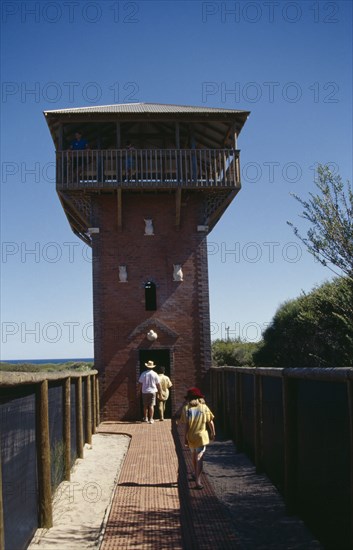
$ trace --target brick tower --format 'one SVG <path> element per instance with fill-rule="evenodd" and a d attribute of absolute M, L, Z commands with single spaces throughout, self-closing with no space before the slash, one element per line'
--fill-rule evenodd
<path fill-rule="evenodd" d="M 95 365 L 100 374 L 102 420 L 131 420 L 141 418 L 141 406 L 137 391 L 137 380 L 148 359 L 164 366 L 173 383 L 167 414 L 175 414 L 182 404 L 186 388 L 197 384 L 207 391 L 207 372 L 211 364 L 208 276 L 206 237 L 240 189 L 240 170 L 237 138 L 248 116 L 249 112 L 224 109 L 170 105 L 135 103 L 48 111 L 44 113 L 55 145 L 57 166 L 56 187 L 68 220 L 75 234 L 92 247 Z"/>

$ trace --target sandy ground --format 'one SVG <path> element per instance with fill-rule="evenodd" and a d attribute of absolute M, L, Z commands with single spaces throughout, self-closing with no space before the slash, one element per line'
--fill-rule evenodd
<path fill-rule="evenodd" d="M 71 473 L 71 482 L 62 482 L 55 493 L 53 507 L 53 520 L 54 526 L 50 529 L 38 529 L 28 547 L 31 550 L 80 550 L 98 547 L 103 536 L 113 496 L 113 491 L 118 480 L 122 464 L 130 443 L 130 437 L 124 435 L 108 434 L 95 434 L 92 438 L 92 446 L 85 445 L 84 452 L 84 459 L 77 459 Z"/>

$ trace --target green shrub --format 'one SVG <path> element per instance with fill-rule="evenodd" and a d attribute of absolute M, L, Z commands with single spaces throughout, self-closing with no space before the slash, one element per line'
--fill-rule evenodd
<path fill-rule="evenodd" d="M 253 343 L 243 342 L 239 340 L 215 340 L 212 345 L 212 361 L 215 366 L 254 366 L 253 356 L 254 352 L 258 349 L 259 345 L 258 343 Z"/>
<path fill-rule="evenodd" d="M 94 368 L 94 362 L 66 362 L 58 364 L 54 363 L 41 364 L 27 363 L 21 363 L 11 364 L 13 363 L 0 362 L 0 371 L 15 372 L 58 372 L 67 370 L 84 371 L 88 371 Z"/>
<path fill-rule="evenodd" d="M 308 294 L 304 294 L 297 298 L 284 303 L 277 311 L 270 326 L 264 332 L 262 345 L 254 355 L 254 360 L 257 366 L 288 367 L 337 367 L 352 366 L 353 350 L 353 282 L 348 278 L 337 278 L 318 287 Z"/>

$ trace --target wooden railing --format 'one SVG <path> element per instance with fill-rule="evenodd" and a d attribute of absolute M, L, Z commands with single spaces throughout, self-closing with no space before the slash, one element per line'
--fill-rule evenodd
<path fill-rule="evenodd" d="M 191 187 L 240 187 L 239 150 L 228 149 L 111 149 L 104 150 L 63 151 L 56 153 L 56 174 L 57 188 L 61 190 L 68 189 L 86 188 L 147 187 L 154 187 L 164 185 L 168 187 L 186 186 Z"/>
<path fill-rule="evenodd" d="M 338 548 L 345 550 L 353 548 L 353 368 L 286 368 L 214 367 L 211 371 L 211 401 L 217 424 L 224 434 L 234 440 L 238 452 L 244 452 L 253 460 L 257 473 L 265 472 L 284 497 L 288 512 L 299 515 L 306 523 L 325 548 Z"/>
<path fill-rule="evenodd" d="M 0 539 L 0 550 L 11 550 L 15 548 L 24 548 L 38 527 L 51 527 L 53 523 L 52 496 L 57 484 L 63 479 L 69 482 L 71 467 L 75 458 L 83 458 L 84 443 L 92 444 L 92 437 L 100 421 L 99 410 L 98 370 L 91 370 L 86 372 L 69 371 L 36 373 L 0 372 L 0 408 L 2 440 L 7 442 L 7 452 L 0 448 L 0 483 Z M 32 480 L 23 477 L 29 462 L 35 472 L 35 476 Z M 56 461 L 60 467 L 62 479 L 53 479 L 53 467 Z M 58 413 L 63 418 L 58 422 L 60 439 L 56 439 L 54 427 Z M 14 480 L 20 484 L 17 492 Z M 21 529 L 17 527 L 21 521 Z M 6 462 L 2 460 L 5 454 Z"/>

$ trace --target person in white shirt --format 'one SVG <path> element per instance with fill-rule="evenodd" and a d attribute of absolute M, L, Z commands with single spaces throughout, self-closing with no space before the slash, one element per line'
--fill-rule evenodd
<path fill-rule="evenodd" d="M 142 393 L 142 395 L 144 414 L 143 421 L 151 424 L 154 423 L 153 414 L 154 416 L 154 407 L 156 403 L 156 396 L 157 390 L 160 394 L 161 388 L 159 377 L 155 371 L 151 370 L 156 367 L 153 361 L 149 361 L 144 365 L 149 369 L 145 371 L 140 375 L 139 382 L 139 387 Z"/>

